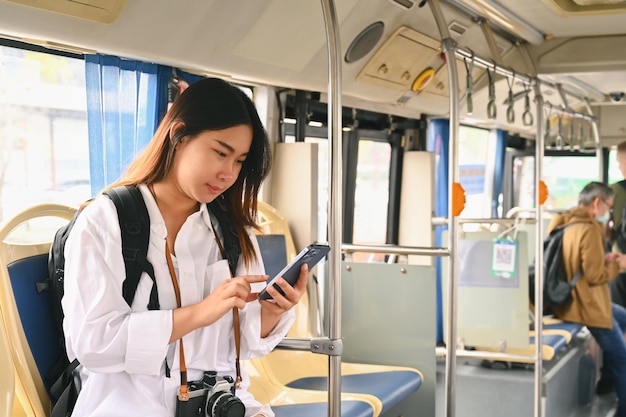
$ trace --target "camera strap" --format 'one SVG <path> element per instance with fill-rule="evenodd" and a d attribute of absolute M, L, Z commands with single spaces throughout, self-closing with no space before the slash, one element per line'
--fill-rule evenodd
<path fill-rule="evenodd" d="M 181 385 L 178 397 L 180 401 L 188 401 L 189 397 L 187 381 L 187 370 L 184 356 L 183 339 L 182 336 L 179 340 L 180 352 L 179 356 L 180 358 L 180 365 Z M 181 296 L 179 287 L 170 253 L 169 246 L 166 240 L 165 249 L 166 258 L 175 293 L 178 308 L 181 308 Z"/>
<path fill-rule="evenodd" d="M 233 307 L 234 338 L 236 351 L 236 360 L 235 364 L 236 370 L 236 378 L 235 385 L 237 389 L 241 389 L 241 382 L 242 380 L 240 368 L 240 331 L 239 312 L 237 307 Z M 229 271 L 232 279 L 233 275 L 232 271 L 235 270 L 236 265 L 230 265 L 230 259 L 226 255 L 224 248 L 216 231 L 214 226 L 213 228 L 213 232 L 222 257 L 229 262 Z"/>

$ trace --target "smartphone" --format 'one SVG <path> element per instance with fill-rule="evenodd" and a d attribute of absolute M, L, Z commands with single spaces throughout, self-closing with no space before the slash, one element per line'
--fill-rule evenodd
<path fill-rule="evenodd" d="M 258 295 L 259 299 L 267 300 L 272 298 L 270 294 L 266 291 L 267 286 L 272 285 L 283 295 L 285 294 L 280 287 L 275 282 L 279 277 L 283 277 L 290 285 L 294 286 L 299 277 L 301 267 L 305 262 L 308 266 L 309 270 L 314 266 L 329 253 L 330 248 L 327 244 L 316 242 L 303 249 L 292 261 L 273 277 L 268 280 L 266 287 Z"/>

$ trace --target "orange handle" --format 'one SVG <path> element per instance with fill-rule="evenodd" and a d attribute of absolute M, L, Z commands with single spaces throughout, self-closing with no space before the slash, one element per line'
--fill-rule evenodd
<path fill-rule="evenodd" d="M 539 205 L 543 205 L 547 199 L 549 194 L 548 192 L 548 188 L 544 181 L 540 180 L 538 184 L 539 190 Z"/>
<path fill-rule="evenodd" d="M 465 191 L 460 183 L 454 182 L 452 185 L 452 215 L 456 217 L 456 216 L 460 215 L 464 208 L 466 200 L 465 195 Z"/>

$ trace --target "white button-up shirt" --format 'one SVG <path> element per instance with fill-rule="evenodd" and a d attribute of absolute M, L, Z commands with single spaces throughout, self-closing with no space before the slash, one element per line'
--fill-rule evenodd
<path fill-rule="evenodd" d="M 172 310 L 178 307 L 165 255 L 166 226 L 153 197 L 145 185 L 140 185 L 150 218 L 150 241 L 147 258 L 154 268 L 161 310 L 148 311 L 147 306 L 153 282 L 146 273 L 142 275 L 131 309 L 122 296 L 125 269 L 121 248 L 121 234 L 115 205 L 108 197 L 99 197 L 89 204 L 79 216 L 66 242 L 65 291 L 62 304 L 65 315 L 64 330 L 69 359 L 77 358 L 82 365 L 82 388 L 72 417 L 126 416 L 133 417 L 171 417 L 175 415 L 176 399 L 180 385 L 179 343 L 168 343 L 173 328 Z M 205 204 L 201 209 L 188 217 L 176 237 L 175 246 L 176 257 L 172 257 L 179 284 L 183 306 L 197 303 L 207 296 L 223 281 L 230 278 L 228 263 L 222 258 L 213 233 L 213 223 Z M 235 354 L 233 318 L 230 312 L 213 324 L 183 336 L 185 357 L 189 381 L 200 379 L 203 371 L 214 370 L 220 375 L 229 375 L 235 378 Z M 280 342 L 294 321 L 294 310 L 285 313 L 269 336 L 260 338 L 260 302 L 253 301 L 240 311 L 241 343 L 241 360 L 266 355 Z M 271 410 L 255 401 L 247 391 L 248 379 L 244 373 L 242 388 L 235 393 L 246 405 L 246 417 L 261 413 L 268 416 L 274 416 Z M 263 274 L 264 270 L 256 238 L 249 232 L 259 260 L 246 268 L 240 257 L 236 275 Z M 252 289 L 255 293 L 264 287 L 264 283 L 256 283 Z M 170 370 L 170 378 L 166 376 L 166 360 Z"/>

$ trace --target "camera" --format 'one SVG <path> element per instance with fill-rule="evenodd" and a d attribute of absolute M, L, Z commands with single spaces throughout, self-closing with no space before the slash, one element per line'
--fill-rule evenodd
<path fill-rule="evenodd" d="M 176 417 L 183 417 L 202 416 L 209 417 L 243 417 L 245 414 L 245 407 L 243 403 L 239 398 L 235 396 L 235 384 L 232 376 L 218 376 L 216 371 L 205 371 L 201 380 L 192 381 L 188 381 L 189 401 L 183 401 L 177 400 L 177 404 Z"/>

